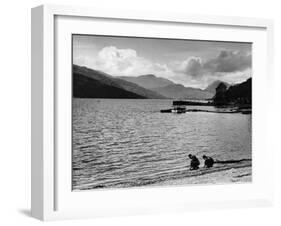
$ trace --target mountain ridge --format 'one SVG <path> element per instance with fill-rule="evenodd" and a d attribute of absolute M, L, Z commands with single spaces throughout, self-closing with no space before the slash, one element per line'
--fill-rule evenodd
<path fill-rule="evenodd" d="M 161 95 L 171 99 L 209 99 L 213 97 L 215 93 L 209 91 L 191 87 L 186 87 L 180 84 L 175 83 L 167 79 L 155 76 L 154 74 L 148 74 L 146 75 L 142 75 L 134 77 L 130 76 L 123 76 L 117 77 L 124 80 L 132 82 L 144 87 L 144 88 L 149 89 L 158 93 Z"/>
<path fill-rule="evenodd" d="M 134 83 L 140 86 L 150 90 L 154 88 L 168 86 L 166 85 L 174 84 L 173 82 L 167 79 L 155 76 L 154 74 L 148 74 L 146 75 L 142 75 L 134 77 L 132 76 L 119 76 L 118 78 Z"/>
<path fill-rule="evenodd" d="M 214 104 L 217 105 L 227 105 L 231 104 L 242 105 L 246 105 L 251 106 L 252 102 L 252 78 L 250 77 L 245 81 L 241 83 L 233 85 L 228 88 L 226 86 L 224 83 L 220 83 L 216 90 L 216 93 L 214 97 Z"/>
<path fill-rule="evenodd" d="M 137 85 L 137 84 L 126 81 L 112 76 L 101 71 L 96 70 L 88 68 L 83 66 L 73 65 L 73 93 L 74 97 L 81 97 L 86 98 L 84 97 L 95 98 L 132 98 L 155 99 L 164 99 L 165 97 L 151 90 L 146 89 Z M 102 86 L 104 90 L 101 89 Z"/>
<path fill-rule="evenodd" d="M 198 88 L 186 87 L 180 84 L 174 84 L 163 87 L 162 87 L 151 89 L 154 91 L 160 94 L 169 98 L 176 99 L 192 99 L 196 100 L 203 99 L 209 99 L 213 97 L 215 95 L 214 94 L 203 90 Z"/>
<path fill-rule="evenodd" d="M 140 75 L 135 77 L 131 76 L 114 76 L 98 70 L 88 68 L 84 66 L 73 65 L 73 72 L 74 96 L 79 96 L 93 98 L 117 98 L 133 98 L 156 99 L 192 99 L 196 100 L 209 99 L 213 98 L 216 92 L 214 91 L 220 83 L 224 83 L 227 87 L 231 86 L 227 83 L 219 80 L 214 81 L 204 89 L 190 87 L 186 87 L 181 84 L 177 84 L 165 78 L 158 77 L 153 74 Z M 87 80 L 89 84 L 85 84 Z M 105 90 L 101 90 L 102 86 Z M 107 88 L 108 92 L 105 92 Z"/>
<path fill-rule="evenodd" d="M 226 82 L 219 80 L 215 80 L 215 81 L 209 84 L 204 90 L 208 92 L 210 92 L 214 94 L 216 93 L 216 88 L 220 85 L 218 84 L 223 83 L 228 87 L 231 85 Z"/>

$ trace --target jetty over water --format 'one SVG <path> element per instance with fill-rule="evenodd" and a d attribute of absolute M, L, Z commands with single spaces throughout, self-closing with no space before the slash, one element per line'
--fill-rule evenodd
<path fill-rule="evenodd" d="M 213 106 L 213 103 L 210 101 L 206 102 L 194 101 L 177 100 L 175 101 L 173 101 L 173 106 L 177 105 L 178 106 L 182 105 L 189 106 Z"/>
<path fill-rule="evenodd" d="M 211 102 L 209 101 L 206 102 L 194 101 L 177 100 L 172 102 L 172 108 L 159 110 L 162 113 L 178 113 L 197 112 L 217 113 L 234 113 L 251 114 L 252 110 L 251 105 L 247 104 L 241 105 L 229 105 L 217 107 Z M 214 108 L 206 109 L 195 108 L 191 109 L 186 109 L 185 106 L 214 106 Z"/>

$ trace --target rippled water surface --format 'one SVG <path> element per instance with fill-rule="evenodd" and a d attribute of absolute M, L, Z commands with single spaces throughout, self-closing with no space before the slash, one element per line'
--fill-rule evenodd
<path fill-rule="evenodd" d="M 224 114 L 201 112 L 192 112 L 181 114 L 159 113 L 160 109 L 166 109 L 171 107 L 172 100 L 92 99 L 73 99 L 73 190 L 80 190 L 97 188 L 124 187 L 150 185 L 186 177 L 195 177 L 209 172 L 205 170 L 193 171 L 188 170 L 189 162 L 188 153 L 196 154 L 200 159 L 203 154 L 210 155 L 219 160 L 240 159 L 251 159 L 251 115 L 235 114 Z M 220 177 L 220 172 L 234 168 L 251 167 L 251 162 L 246 162 L 233 165 L 221 165 L 212 169 L 216 177 Z M 211 106 L 197 107 L 195 108 L 213 110 Z M 210 177 L 210 181 L 216 181 L 216 178 Z M 240 174 L 243 178 L 243 169 Z"/>

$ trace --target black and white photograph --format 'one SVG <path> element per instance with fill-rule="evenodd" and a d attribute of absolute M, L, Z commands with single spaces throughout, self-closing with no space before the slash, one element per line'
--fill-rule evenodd
<path fill-rule="evenodd" d="M 238 183 L 252 183 L 252 43 L 200 40 L 154 38 L 144 37 L 128 37 L 73 34 L 72 39 L 72 189 L 76 191 L 102 189 L 144 187 L 204 185 Z"/>

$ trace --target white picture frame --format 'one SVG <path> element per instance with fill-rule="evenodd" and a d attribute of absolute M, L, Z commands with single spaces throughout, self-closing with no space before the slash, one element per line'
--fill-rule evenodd
<path fill-rule="evenodd" d="M 273 82 L 273 24 L 271 20 L 248 18 L 188 15 L 165 13 L 141 12 L 106 10 L 78 7 L 50 5 L 44 5 L 32 9 L 32 187 L 31 213 L 33 217 L 43 220 L 48 220 L 123 215 L 171 211 L 181 211 L 210 208 L 227 208 L 271 205 L 273 201 L 273 179 L 269 176 L 274 168 L 270 164 L 261 169 L 263 158 L 271 162 L 273 154 L 266 140 L 266 123 L 269 104 L 259 104 L 270 95 Z M 70 56 L 64 62 L 59 59 L 69 53 L 70 47 L 60 47 L 64 38 L 69 36 L 75 28 L 86 33 L 88 28 L 87 23 L 93 23 L 97 26 L 104 20 L 114 24 L 126 22 L 126 24 L 143 23 L 147 26 L 186 26 L 199 26 L 204 36 L 204 29 L 215 28 L 219 31 L 230 30 L 227 33 L 210 31 L 211 39 L 247 41 L 254 40 L 257 53 L 263 53 L 262 57 L 253 58 L 254 64 L 253 71 L 258 75 L 253 85 L 253 117 L 253 154 L 255 158 L 253 172 L 255 176 L 251 184 L 243 185 L 223 185 L 153 188 L 124 189 L 104 191 L 74 192 L 69 188 L 71 171 L 70 164 L 71 147 L 67 145 L 61 145 L 57 135 L 60 133 L 58 128 L 64 128 L 65 136 L 59 136 L 63 140 L 71 133 L 71 124 L 60 124 L 62 120 L 59 104 L 66 96 L 60 94 L 62 89 L 60 85 L 63 81 L 68 84 L 65 77 L 56 75 L 69 74 L 67 70 L 58 67 L 58 62 L 67 65 L 71 60 Z M 118 35 L 126 35 L 124 28 L 119 31 Z M 98 34 L 110 34 L 105 28 Z M 230 35 L 231 29 L 237 29 L 237 34 Z M 142 35 L 143 30 L 135 31 L 134 35 Z M 69 110 L 64 110 L 63 115 L 71 115 Z M 264 93 L 256 91 L 260 88 L 264 88 Z M 64 92 L 69 93 L 70 86 Z M 152 34 L 155 38 L 157 34 Z M 164 34 L 159 34 L 160 38 Z M 63 50 L 64 55 L 60 55 Z"/>

